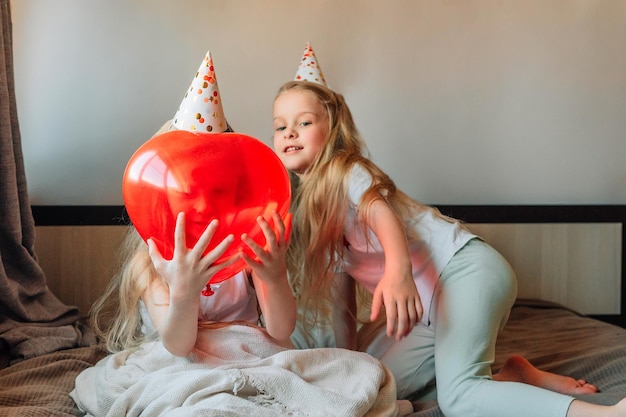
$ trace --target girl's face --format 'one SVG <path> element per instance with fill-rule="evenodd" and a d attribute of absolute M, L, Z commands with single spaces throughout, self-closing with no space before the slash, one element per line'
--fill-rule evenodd
<path fill-rule="evenodd" d="M 301 90 L 291 90 L 283 93 L 274 100 L 273 115 L 274 138 L 273 143 L 275 151 L 286 168 L 300 176 L 312 165 L 322 150 L 326 142 L 328 133 L 328 121 L 326 111 L 324 107 L 312 92 Z"/>

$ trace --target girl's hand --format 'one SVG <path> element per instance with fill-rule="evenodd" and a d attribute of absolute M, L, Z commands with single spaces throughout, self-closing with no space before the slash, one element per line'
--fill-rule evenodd
<path fill-rule="evenodd" d="M 269 284 L 283 279 L 287 273 L 287 268 L 285 259 L 289 241 L 289 232 L 291 224 L 291 214 L 288 214 L 285 223 L 275 210 L 272 215 L 274 226 L 274 230 L 270 225 L 263 217 L 259 216 L 257 222 L 262 230 L 266 240 L 266 245 L 264 249 L 245 233 L 241 237 L 242 241 L 249 247 L 256 256 L 258 260 L 252 258 L 242 251 L 241 256 L 245 263 L 251 268 L 253 273 L 262 281 Z"/>
<path fill-rule="evenodd" d="M 403 223 L 399 219 L 385 200 L 379 199 L 372 202 L 366 218 L 366 222 L 376 235 L 383 249 L 385 256 L 385 271 L 374 292 L 372 304 L 371 321 L 376 320 L 384 303 L 387 317 L 387 334 L 390 338 L 395 334 L 397 340 L 407 335 L 421 318 L 423 310 L 420 298 L 412 274 L 412 265 Z"/>
<path fill-rule="evenodd" d="M 372 304 L 371 320 L 374 321 L 378 316 L 384 303 L 387 320 L 387 336 L 393 337 L 394 333 L 396 340 L 400 340 L 408 334 L 421 318 L 423 314 L 423 309 L 420 297 L 414 282 L 410 269 L 404 273 L 398 273 L 386 270 L 374 293 Z"/>
<path fill-rule="evenodd" d="M 168 285 L 163 284 L 161 280 L 152 280 L 147 290 L 142 296 L 148 310 L 149 315 L 159 334 L 165 347 L 175 356 L 184 357 L 191 352 L 196 342 L 198 329 L 198 315 L 201 293 L 206 284 L 215 273 L 232 262 L 228 262 L 218 265 L 212 265 L 225 251 L 234 239 L 232 235 L 227 236 L 214 248 L 205 255 L 203 255 L 215 233 L 218 225 L 216 220 L 211 221 L 192 249 L 188 249 L 186 243 L 184 214 L 180 213 L 177 217 L 176 226 L 174 234 L 174 251 L 172 260 L 165 260 L 152 240 L 148 240 L 150 257 L 157 271 Z"/>
<path fill-rule="evenodd" d="M 182 212 L 177 215 L 174 240 L 174 251 L 172 260 L 165 260 L 152 239 L 148 239 L 149 253 L 156 270 L 169 285 L 170 298 L 177 297 L 184 299 L 197 299 L 202 290 L 213 275 L 232 262 L 225 262 L 219 265 L 212 265 L 226 250 L 235 238 L 231 234 L 225 238 L 218 245 L 205 255 L 203 254 L 211 241 L 218 226 L 218 220 L 211 221 L 192 249 L 188 249 L 186 244 L 185 221 L 184 213 Z"/>
<path fill-rule="evenodd" d="M 292 345 L 289 338 L 295 328 L 296 316 L 296 308 L 295 299 L 288 282 L 286 259 L 291 223 L 291 214 L 284 223 L 275 211 L 272 215 L 274 230 L 263 217 L 258 217 L 257 221 L 263 232 L 267 242 L 264 249 L 246 234 L 242 235 L 242 240 L 251 249 L 258 259 L 254 259 L 242 252 L 241 256 L 244 261 L 252 270 L 252 277 L 264 324 L 268 334 L 286 346 Z"/>

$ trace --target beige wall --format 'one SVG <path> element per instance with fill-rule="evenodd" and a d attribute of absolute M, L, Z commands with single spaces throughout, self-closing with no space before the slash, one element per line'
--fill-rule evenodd
<path fill-rule="evenodd" d="M 17 100 L 30 194 L 33 204 L 121 205 L 120 184 L 124 168 L 133 151 L 174 114 L 206 50 L 212 51 L 226 115 L 234 129 L 267 141 L 271 134 L 271 102 L 278 85 L 293 78 L 306 41 L 311 41 L 329 85 L 344 94 L 375 159 L 410 196 L 431 204 L 626 204 L 626 140 L 626 1 L 585 0 L 470 0 L 448 1 L 420 0 L 236 0 L 155 1 L 151 0 L 21 0 L 12 2 Z"/>

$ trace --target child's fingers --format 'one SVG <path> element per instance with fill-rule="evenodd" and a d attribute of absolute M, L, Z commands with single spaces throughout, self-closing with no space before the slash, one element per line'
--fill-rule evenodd
<path fill-rule="evenodd" d="M 276 226 L 276 232 L 279 243 L 284 242 L 287 244 L 289 243 L 292 227 L 292 217 L 291 213 L 287 213 L 283 220 L 275 210 L 272 214 L 273 219 Z"/>
<path fill-rule="evenodd" d="M 260 215 L 257 219 L 257 223 L 260 227 L 265 237 L 268 247 L 273 248 L 277 245 L 277 234 L 267 221 Z M 280 237 L 280 229 L 283 228 L 279 216 L 277 221 L 275 216 L 274 218 L 275 228 L 276 226 Z"/>
<path fill-rule="evenodd" d="M 275 211 L 272 214 L 273 223 L 275 227 L 276 231 L 275 230 L 275 235 L 278 242 L 285 240 L 285 225 L 282 219 L 279 214 Z"/>
<path fill-rule="evenodd" d="M 378 317 L 380 313 L 380 311 L 382 307 L 382 296 L 379 292 L 375 291 L 372 301 L 371 314 L 370 319 L 371 321 L 375 321 Z"/>
<path fill-rule="evenodd" d="M 179 212 L 176 218 L 176 222 L 174 236 L 174 256 L 183 254 L 186 249 L 186 245 L 185 218 L 184 212 Z"/>
<path fill-rule="evenodd" d="M 292 217 L 291 213 L 287 213 L 283 220 L 277 211 L 272 211 L 272 217 L 276 238 L 279 244 L 283 242 L 287 243 L 289 242 L 292 228 Z"/>
<path fill-rule="evenodd" d="M 385 304 L 385 306 L 387 317 L 387 337 L 393 337 L 395 331 L 397 331 L 399 323 L 398 322 L 398 310 L 395 302 L 390 302 L 389 305 Z"/>
<path fill-rule="evenodd" d="M 396 337 L 398 340 L 408 335 L 421 319 L 423 315 L 423 308 L 419 297 L 408 301 L 407 308 L 408 320 L 405 326 L 399 325 L 398 330 Z"/>
<path fill-rule="evenodd" d="M 147 241 L 148 249 L 149 254 L 154 263 L 155 260 L 160 261 L 158 260 L 163 260 L 163 258 L 160 252 L 153 239 L 149 238 Z"/>
<path fill-rule="evenodd" d="M 242 250 L 240 253 L 241 260 L 242 259 L 249 267 L 254 268 L 263 264 L 260 262 L 252 258 L 244 252 Z"/>
<path fill-rule="evenodd" d="M 241 235 L 241 240 L 256 254 L 257 251 L 261 251 L 263 249 L 259 244 L 246 233 L 245 233 Z"/>
<path fill-rule="evenodd" d="M 267 252 L 247 234 L 243 233 L 241 239 L 259 259 L 264 260 L 262 259 L 267 259 Z M 251 258 L 242 251 L 242 256 L 245 256 L 244 261 Z"/>
<path fill-rule="evenodd" d="M 285 230 L 284 235 L 285 243 L 289 243 L 290 241 L 291 234 L 292 228 L 292 214 L 288 213 L 285 218 L 284 222 L 285 226 Z"/>
<path fill-rule="evenodd" d="M 424 313 L 422 304 L 420 299 L 419 297 L 415 299 L 415 306 L 416 316 L 415 323 L 419 322 L 421 320 Z"/>
<path fill-rule="evenodd" d="M 148 253 L 154 266 L 157 271 L 161 271 L 162 266 L 166 262 L 156 244 L 152 238 L 147 240 L 148 249 Z"/>
<path fill-rule="evenodd" d="M 226 236 L 222 241 L 206 254 L 202 259 L 203 264 L 207 269 L 221 256 L 222 256 L 234 240 L 234 236 L 231 234 Z M 221 266 L 222 264 L 218 265 Z"/>
<path fill-rule="evenodd" d="M 207 226 L 198 239 L 192 250 L 193 253 L 197 256 L 201 256 L 209 245 L 219 225 L 218 219 L 212 219 Z"/>
<path fill-rule="evenodd" d="M 408 311 L 410 310 L 407 305 L 399 305 L 397 309 L 397 317 L 395 333 L 396 340 L 400 340 L 405 334 L 407 329 L 410 328 L 409 319 L 411 313 Z"/>
<path fill-rule="evenodd" d="M 239 258 L 239 256 L 233 256 L 224 262 L 217 264 L 215 264 L 211 263 L 208 268 L 208 273 L 212 276 L 214 275 L 221 270 L 231 265 L 236 262 Z"/>
<path fill-rule="evenodd" d="M 406 336 L 417 323 L 420 319 L 421 317 L 418 311 L 417 306 L 418 303 L 412 303 L 414 304 L 409 304 L 408 309 L 409 320 L 407 328 L 405 330 L 404 334 L 402 334 L 402 337 Z M 419 305 L 421 306 L 421 302 Z"/>

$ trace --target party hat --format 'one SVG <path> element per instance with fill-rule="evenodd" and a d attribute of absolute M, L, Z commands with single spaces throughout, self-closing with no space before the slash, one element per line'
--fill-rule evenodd
<path fill-rule="evenodd" d="M 208 51 L 199 68 L 172 121 L 173 126 L 181 130 L 196 132 L 209 132 L 218 133 L 230 130 L 229 126 L 225 118 L 213 63 L 210 51 Z"/>
<path fill-rule="evenodd" d="M 295 81 L 305 81 L 314 82 L 326 86 L 327 85 L 317 59 L 311 45 L 307 42 L 304 52 L 295 77 Z"/>

